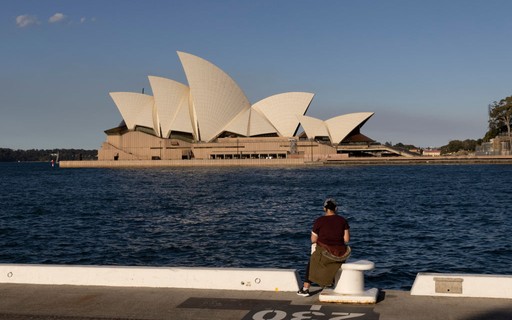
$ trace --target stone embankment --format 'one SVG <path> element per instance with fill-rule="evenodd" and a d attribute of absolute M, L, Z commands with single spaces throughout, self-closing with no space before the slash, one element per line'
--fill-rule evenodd
<path fill-rule="evenodd" d="M 512 156 L 451 156 L 431 157 L 420 156 L 416 157 L 388 157 L 348 158 L 324 161 L 323 164 L 330 165 L 399 165 L 432 164 L 512 164 Z"/>
<path fill-rule="evenodd" d="M 301 159 L 228 159 L 206 160 L 130 160 L 108 161 L 60 161 L 60 168 L 110 168 L 161 167 L 195 167 L 199 166 L 210 167 L 222 167 L 245 166 L 290 166 L 305 165 L 304 159 L 300 158 Z"/>
<path fill-rule="evenodd" d="M 192 167 L 196 166 L 213 167 L 256 166 L 266 167 L 273 166 L 296 166 L 327 165 L 400 165 L 457 164 L 512 164 L 512 156 L 448 156 L 444 157 L 379 157 L 357 158 L 341 158 L 312 161 L 303 158 L 287 159 L 228 159 L 206 160 L 135 160 L 113 161 L 60 161 L 60 168 L 123 168 L 146 167 Z"/>

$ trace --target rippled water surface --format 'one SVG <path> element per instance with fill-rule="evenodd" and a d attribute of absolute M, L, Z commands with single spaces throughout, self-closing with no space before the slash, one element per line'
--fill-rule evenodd
<path fill-rule="evenodd" d="M 501 165 L 316 167 L 312 168 L 169 168 L 135 169 L 67 169 L 51 168 L 47 163 L 0 163 L 0 263 L 16 263 L 242 267 L 297 268 L 303 275 L 309 252 L 309 235 L 314 219 L 323 213 L 321 207 L 324 197 L 333 196 L 341 203 L 340 213 L 347 218 L 351 226 L 353 259 L 368 259 L 376 262 L 376 269 L 367 273 L 366 285 L 388 289 L 409 289 L 417 272 L 445 272 L 511 274 L 512 256 L 511 223 L 512 199 L 510 193 L 512 182 L 512 166 Z"/>

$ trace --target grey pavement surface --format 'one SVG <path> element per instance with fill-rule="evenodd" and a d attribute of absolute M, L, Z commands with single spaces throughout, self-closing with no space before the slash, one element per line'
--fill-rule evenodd
<path fill-rule="evenodd" d="M 235 291 L 223 290 L 174 289 L 76 286 L 0 284 L 0 319 L 25 320 L 39 320 L 43 319 L 62 320 L 119 319 L 223 319 L 252 320 L 271 319 L 279 320 L 298 319 L 336 320 L 347 319 L 380 319 L 385 320 L 389 319 L 468 320 L 512 320 L 512 299 L 497 299 L 411 296 L 408 291 L 381 290 L 377 305 L 358 305 L 323 303 L 318 301 L 318 291 L 310 297 L 301 297 L 292 292 Z"/>

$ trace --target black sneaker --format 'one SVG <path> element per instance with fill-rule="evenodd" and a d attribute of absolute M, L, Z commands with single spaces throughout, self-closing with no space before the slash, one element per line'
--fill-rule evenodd
<path fill-rule="evenodd" d="M 310 294 L 309 289 L 300 289 L 297 293 L 297 295 L 306 297 L 310 296 Z"/>

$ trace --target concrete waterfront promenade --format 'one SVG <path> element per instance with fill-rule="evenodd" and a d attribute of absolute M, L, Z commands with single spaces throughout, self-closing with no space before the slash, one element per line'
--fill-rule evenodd
<path fill-rule="evenodd" d="M 133 160 L 115 161 L 111 160 L 107 161 L 60 161 L 60 168 L 117 168 L 172 167 L 211 167 L 258 166 L 262 167 L 281 166 L 300 166 L 323 165 L 418 165 L 445 164 L 512 164 L 512 156 L 457 156 L 429 157 L 421 156 L 423 157 L 395 157 L 341 158 L 317 160 L 312 161 L 307 158 L 267 159 L 228 159 L 206 160 Z"/>
<path fill-rule="evenodd" d="M 0 265 L 0 319 L 27 320 L 51 319 L 56 320 L 126 319 L 230 319 L 245 320 L 276 319 L 286 320 L 297 319 L 380 319 L 455 320 L 512 319 L 512 298 L 491 298 L 411 295 L 408 291 L 388 290 L 381 288 L 377 303 L 365 305 L 325 303 L 319 301 L 320 288 L 312 288 L 310 297 L 297 296 L 295 290 L 298 286 L 296 271 L 289 269 L 228 269 L 131 267 L 24 265 Z M 512 281 L 512 276 L 498 281 Z M 505 284 L 504 290 L 507 294 L 509 285 Z"/>
<path fill-rule="evenodd" d="M 228 319 L 238 320 L 263 319 L 340 319 L 421 320 L 512 320 L 512 300 L 506 299 L 465 298 L 412 296 L 407 291 L 381 290 L 379 301 L 373 305 L 332 304 L 319 302 L 317 294 L 310 297 L 301 297 L 292 292 L 215 290 L 173 288 L 150 288 L 86 286 L 13 284 L 0 284 L 0 320 L 36 320 L 47 319 L 58 320 L 127 319 Z"/>

